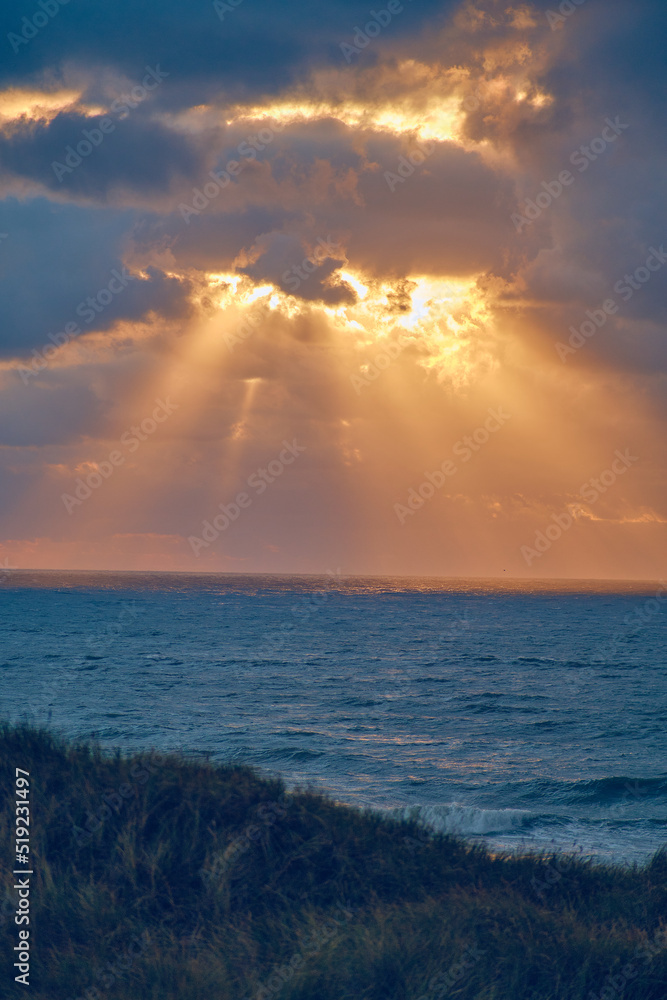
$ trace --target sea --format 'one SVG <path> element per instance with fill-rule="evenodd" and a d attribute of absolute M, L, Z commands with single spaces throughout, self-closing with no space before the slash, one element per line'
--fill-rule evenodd
<path fill-rule="evenodd" d="M 96 738 L 106 749 L 175 751 L 223 762 L 242 762 L 283 779 L 289 788 L 314 788 L 355 807 L 415 818 L 428 830 L 444 831 L 487 846 L 493 852 L 568 852 L 622 864 L 643 863 L 667 843 L 667 587 L 663 583 L 346 577 L 332 571 L 325 576 L 73 572 L 6 570 L 0 586 L 0 720 L 28 720 L 73 738 Z"/>

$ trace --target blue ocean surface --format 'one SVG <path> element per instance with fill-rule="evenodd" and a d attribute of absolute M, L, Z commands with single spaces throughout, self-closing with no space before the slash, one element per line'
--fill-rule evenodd
<path fill-rule="evenodd" d="M 112 573 L 13 571 L 1 585 L 0 717 L 5 720 L 29 719 L 76 738 L 94 735 L 105 747 L 207 754 L 219 761 L 245 762 L 284 778 L 289 786 L 315 786 L 348 803 L 416 817 L 428 827 L 486 843 L 491 849 L 575 851 L 604 860 L 640 863 L 667 842 L 667 674 L 665 632 L 667 592 L 661 584 L 364 578 Z"/>

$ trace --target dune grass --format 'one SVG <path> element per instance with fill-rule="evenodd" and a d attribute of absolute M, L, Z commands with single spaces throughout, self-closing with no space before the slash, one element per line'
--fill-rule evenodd
<path fill-rule="evenodd" d="M 31 971 L 29 993 L 35 1000 L 219 1000 L 269 1000 L 441 1000 L 617 1000 L 664 1000 L 667 996 L 667 856 L 662 852 L 643 868 L 622 868 L 557 857 L 499 857 L 450 837 L 429 837 L 415 825 L 357 811 L 310 792 L 286 794 L 283 786 L 244 767 L 220 766 L 180 756 L 128 756 L 105 754 L 98 746 L 71 744 L 43 730 L 5 726 L 0 731 L 3 774 L 0 934 L 4 961 L 0 996 L 19 995 L 9 957 L 18 937 L 13 886 L 14 767 L 31 772 Z"/>

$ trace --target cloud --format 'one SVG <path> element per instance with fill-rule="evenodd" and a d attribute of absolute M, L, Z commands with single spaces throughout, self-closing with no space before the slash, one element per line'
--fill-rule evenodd
<path fill-rule="evenodd" d="M 0 398 L 0 447 L 41 447 L 78 441 L 84 433 L 93 435 L 102 429 L 102 417 L 106 407 L 92 388 L 72 381 L 51 383 L 48 388 L 28 393 L 18 380 L 4 384 Z"/>
<path fill-rule="evenodd" d="M 84 10 L 67 3 L 14 54 L 9 43 L 0 73 L 6 111 L 0 126 L 0 288 L 4 434 L 0 470 L 12 501 L 0 531 L 16 538 L 59 539 L 54 549 L 78 565 L 77 540 L 114 536 L 130 563 L 132 537 L 141 538 L 146 557 L 190 566 L 186 539 L 216 505 L 229 500 L 286 435 L 304 440 L 308 454 L 207 557 L 206 567 L 309 567 L 328 559 L 378 571 L 502 573 L 537 523 L 600 469 L 617 447 L 633 446 L 643 460 L 602 512 L 580 525 L 540 567 L 545 572 L 653 572 L 658 525 L 641 512 L 661 509 L 658 440 L 664 439 L 665 267 L 643 273 L 648 254 L 666 244 L 664 94 L 661 37 L 667 14 L 658 0 L 582 4 L 553 32 L 547 19 L 550 3 L 411 2 L 349 60 L 340 49 L 371 14 L 347 0 L 321 6 L 243 0 L 220 20 L 211 2 L 194 8 L 179 0 L 139 8 L 125 1 Z M 180 392 L 180 415 L 79 512 L 78 528 L 61 508 L 59 493 L 79 467 L 99 461 L 158 393 Z M 391 506 L 500 402 L 515 414 L 506 432 L 459 471 L 455 495 L 439 496 L 397 537 Z M 80 331 L 28 388 L 6 366 L 27 358 L 73 321 Z M 169 74 L 127 114 L 112 110 L 113 102 L 139 85 L 149 65 Z M 612 297 L 619 305 L 564 361 L 555 351 Z M 70 169 L 54 169 L 88 132 L 96 135 L 108 115 L 115 126 Z M 35 9 L 28 3 L 0 13 L 0 38 L 17 29 Z M 532 204 L 540 209 L 517 230 L 514 218 Z M 607 119 L 628 124 L 611 140 Z M 619 287 L 641 273 L 629 297 Z M 556 181 L 568 169 L 573 183 Z"/>
<path fill-rule="evenodd" d="M 194 7 L 185 0 L 164 0 L 158 5 L 138 6 L 128 0 L 119 0 L 119 4 L 83 8 L 68 4 L 14 54 L 8 41 L 0 72 L 0 80 L 7 82 L 37 78 L 46 72 L 59 73 L 70 63 L 98 72 L 100 67 L 112 66 L 134 80 L 147 64 L 160 60 L 179 82 L 160 98 L 174 107 L 190 106 L 222 91 L 245 96 L 279 92 L 304 74 L 314 64 L 343 64 L 340 42 L 349 40 L 356 26 L 369 15 L 355 0 L 333 0 L 320 8 L 300 1 L 277 7 L 271 0 L 245 0 L 221 20 L 210 1 Z M 418 4 L 406 3 L 403 15 L 394 19 L 387 36 L 413 37 L 427 21 L 441 17 L 454 4 L 440 0 L 423 0 Z M 30 0 L 26 0 L 0 12 L 0 37 L 21 32 L 24 17 L 32 18 L 37 8 Z M 372 49 L 380 48 L 384 40 L 378 39 Z"/>
<path fill-rule="evenodd" d="M 106 115 L 92 117 L 63 111 L 47 123 L 33 122 L 20 123 L 0 134 L 0 160 L 6 181 L 16 177 L 33 182 L 60 198 L 84 200 L 100 203 L 112 202 L 128 192 L 139 195 L 168 193 L 178 179 L 195 177 L 204 162 L 195 145 L 184 137 L 143 115 L 136 114 L 124 120 L 111 118 Z M 102 131 L 105 122 L 113 127 L 113 131 Z"/>
<path fill-rule="evenodd" d="M 244 267 L 238 268 L 239 273 L 246 274 L 259 284 L 266 280 L 278 287 L 304 299 L 335 304 L 355 302 L 356 296 L 352 288 L 343 281 L 331 281 L 333 274 L 344 264 L 344 258 L 335 255 L 342 249 L 330 236 L 320 237 L 313 247 L 306 247 L 300 239 L 289 234 L 274 232 L 260 235 L 247 255 L 250 262 Z"/>
<path fill-rule="evenodd" d="M 106 330 L 121 319 L 138 320 L 153 311 L 171 319 L 188 316 L 190 283 L 184 278 L 167 276 L 158 268 L 148 267 L 143 276 L 132 274 L 123 263 L 124 252 L 129 247 L 133 213 L 55 205 L 38 198 L 24 206 L 11 199 L 0 204 L 0 226 L 9 233 L 11 251 L 0 256 L 0 297 L 2 301 L 3 317 L 0 335 L 0 353 L 5 357 L 27 356 L 33 348 L 39 349 L 50 342 L 49 334 L 57 335 L 70 323 L 76 324 L 81 333 Z M 111 295 L 106 290 L 111 282 L 118 291 Z"/>

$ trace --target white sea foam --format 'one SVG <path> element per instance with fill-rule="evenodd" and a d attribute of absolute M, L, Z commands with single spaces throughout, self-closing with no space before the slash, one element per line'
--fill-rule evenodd
<path fill-rule="evenodd" d="M 422 805 L 414 805 L 392 809 L 389 814 L 396 818 L 415 820 L 423 826 L 436 832 L 466 836 L 513 832 L 522 829 L 538 818 L 538 813 L 517 809 L 486 809 L 453 802 L 440 804 Z"/>

